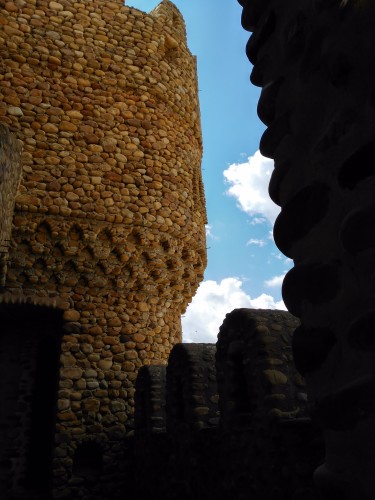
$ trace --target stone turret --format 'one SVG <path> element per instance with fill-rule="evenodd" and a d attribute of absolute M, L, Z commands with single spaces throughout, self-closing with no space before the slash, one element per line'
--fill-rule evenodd
<path fill-rule="evenodd" d="M 149 14 L 124 5 L 122 1 L 82 0 L 18 0 L 6 2 L 0 11 L 0 120 L 23 144 L 23 179 L 16 198 L 12 237 L 3 297 L 36 304 L 51 298 L 64 313 L 65 325 L 62 339 L 57 421 L 58 458 L 56 464 L 61 478 L 70 477 L 73 452 L 82 440 L 98 439 L 110 457 L 111 441 L 125 435 L 133 409 L 134 380 L 140 366 L 165 362 L 173 345 L 181 340 L 181 317 L 202 279 L 206 261 L 205 229 L 205 202 L 200 168 L 202 147 L 195 58 L 187 47 L 185 26 L 181 14 L 171 2 L 165 0 Z"/>

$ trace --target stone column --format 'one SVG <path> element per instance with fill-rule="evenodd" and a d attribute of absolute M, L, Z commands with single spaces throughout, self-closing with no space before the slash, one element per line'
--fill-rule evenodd
<path fill-rule="evenodd" d="M 252 83 L 262 87 L 257 114 L 268 127 L 259 144 L 262 154 L 276 161 L 269 188 L 270 196 L 282 209 L 274 228 L 275 241 L 282 252 L 294 261 L 294 267 L 286 276 L 283 286 L 283 296 L 288 309 L 301 318 L 301 325 L 293 336 L 294 357 L 298 370 L 306 377 L 308 394 L 313 416 L 325 429 L 326 463 L 316 471 L 316 482 L 322 498 L 369 499 L 374 498 L 375 442 L 375 412 L 374 397 L 375 385 L 373 324 L 375 319 L 374 299 L 375 243 L 373 228 L 375 219 L 373 154 L 375 142 L 375 77 L 374 34 L 375 10 L 372 2 L 328 0 L 243 1 L 242 26 L 253 33 L 247 45 L 247 54 L 254 67 L 251 76 Z"/>

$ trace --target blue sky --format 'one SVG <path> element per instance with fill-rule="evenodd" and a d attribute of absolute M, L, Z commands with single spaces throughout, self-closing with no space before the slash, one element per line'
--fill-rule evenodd
<path fill-rule="evenodd" d="M 241 8 L 236 0 L 174 0 L 183 15 L 186 23 L 190 51 L 197 56 L 199 88 L 204 150 L 202 170 L 206 196 L 208 220 L 207 234 L 208 262 L 204 280 L 182 319 L 184 341 L 193 342 L 216 342 L 218 330 L 226 314 L 238 307 L 273 308 L 284 308 L 281 298 L 281 283 L 283 275 L 291 266 L 290 261 L 280 254 L 272 239 L 272 224 L 279 210 L 270 200 L 267 193 L 269 178 L 274 162 L 261 156 L 258 150 L 260 138 L 264 130 L 264 126 L 257 117 L 256 111 L 260 90 L 250 83 L 249 76 L 252 68 L 245 54 L 245 46 L 250 34 L 242 29 L 240 22 Z M 159 0 L 127 0 L 126 5 L 148 12 L 158 4 Z"/>

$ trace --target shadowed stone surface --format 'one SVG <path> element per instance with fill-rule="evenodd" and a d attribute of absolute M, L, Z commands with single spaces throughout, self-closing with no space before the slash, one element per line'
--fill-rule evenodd
<path fill-rule="evenodd" d="M 170 500 L 181 497 L 193 500 L 200 498 L 224 500 L 253 498 L 259 500 L 274 498 L 280 500 L 315 499 L 312 483 L 314 469 L 322 460 L 323 451 L 321 434 L 306 416 L 307 404 L 304 381 L 294 368 L 291 349 L 291 334 L 300 321 L 286 311 L 238 309 L 228 313 L 220 330 L 216 346 L 209 344 L 178 344 L 173 348 L 167 369 L 167 424 L 166 433 L 145 432 L 142 426 L 136 428 L 135 440 L 136 472 L 136 491 L 141 492 L 144 498 L 153 495 Z M 140 372 L 136 387 L 140 387 L 141 395 L 135 397 L 141 408 L 136 407 L 136 415 L 146 407 L 142 396 L 147 394 L 149 407 L 153 400 L 159 401 L 162 392 L 158 381 L 154 391 L 150 389 L 149 368 L 145 367 Z M 145 469 L 149 479 L 148 483 L 142 480 Z M 215 370 L 218 378 L 218 388 L 215 379 Z M 219 400 L 219 407 L 211 405 Z"/>
<path fill-rule="evenodd" d="M 242 23 L 244 28 L 253 32 L 247 46 L 247 54 L 254 67 L 251 76 L 253 84 L 263 87 L 257 112 L 267 127 L 260 143 L 260 152 L 276 161 L 270 184 L 270 197 L 281 206 L 281 212 L 275 224 L 274 235 L 278 247 L 294 261 L 295 267 L 284 279 L 283 294 L 287 308 L 301 318 L 301 325 L 296 331 L 292 342 L 296 366 L 305 377 L 313 417 L 325 428 L 326 462 L 316 472 L 316 483 L 322 498 L 372 499 L 374 495 L 375 443 L 373 395 L 375 384 L 373 341 L 374 254 L 375 242 L 372 229 L 375 221 L 373 151 L 375 123 L 374 91 L 375 85 L 374 23 L 375 11 L 373 2 L 309 0 L 270 1 L 249 0 L 240 2 L 243 6 Z"/>
<path fill-rule="evenodd" d="M 21 143 L 16 139 L 15 135 L 11 133 L 6 125 L 0 123 L 0 287 L 4 286 L 6 277 L 9 246 L 12 228 L 12 222 L 14 210 L 16 193 L 20 182 L 22 173 L 21 154 Z"/>

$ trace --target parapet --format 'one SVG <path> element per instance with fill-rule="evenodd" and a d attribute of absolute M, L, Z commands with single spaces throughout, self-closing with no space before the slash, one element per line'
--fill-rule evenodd
<path fill-rule="evenodd" d="M 166 366 L 145 366 L 139 369 L 135 387 L 135 431 L 137 435 L 145 434 L 148 435 L 156 433 L 165 432 L 166 428 Z"/>
<path fill-rule="evenodd" d="M 201 498 L 247 498 L 250 492 L 255 499 L 266 500 L 273 498 L 313 498 L 312 479 L 314 467 L 321 462 L 323 453 L 320 432 L 312 426 L 311 419 L 307 417 L 307 405 L 304 381 L 293 366 L 291 348 L 291 335 L 300 322 L 286 311 L 238 309 L 228 314 L 220 330 L 215 363 L 215 344 L 177 344 L 171 352 L 167 369 L 167 432 L 144 432 L 155 402 L 155 416 L 159 414 L 162 391 L 160 385 L 164 372 L 163 367 L 151 367 L 156 377 L 153 383 L 147 366 L 140 370 L 136 386 L 140 391 L 136 401 L 136 420 L 141 413 L 145 416 L 138 432 L 139 439 L 135 439 L 136 473 L 136 490 L 141 491 L 144 498 L 153 495 L 162 498 L 172 499 L 180 497 L 192 499 Z M 220 385 L 216 385 L 215 368 L 218 375 Z M 144 482 L 145 470 L 150 481 Z"/>
<path fill-rule="evenodd" d="M 172 349 L 167 366 L 167 396 L 167 431 L 177 434 L 184 432 L 218 426 L 218 395 L 214 362 L 216 349 L 215 344 L 178 344 Z"/>
<path fill-rule="evenodd" d="M 292 334 L 300 322 L 289 313 L 283 311 L 269 310 L 236 309 L 227 315 L 222 325 L 218 336 L 216 362 L 217 378 L 220 396 L 219 403 L 222 428 L 262 426 L 272 419 L 286 420 L 306 416 L 307 404 L 304 381 L 294 367 L 291 346 Z"/>

